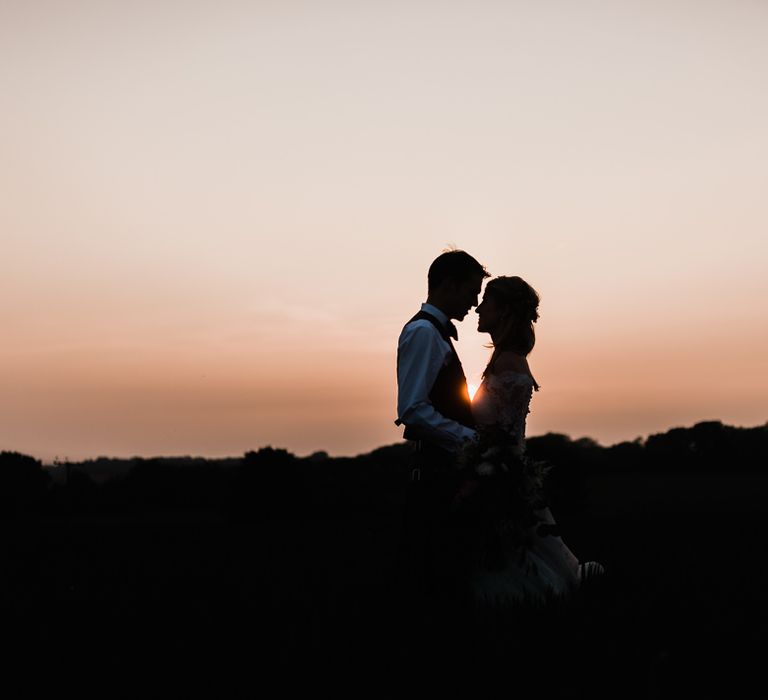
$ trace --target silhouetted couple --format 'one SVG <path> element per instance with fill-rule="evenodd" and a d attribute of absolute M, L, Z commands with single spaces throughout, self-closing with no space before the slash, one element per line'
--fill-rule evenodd
<path fill-rule="evenodd" d="M 404 437 L 415 445 L 415 459 L 404 523 L 399 565 L 401 595 L 416 608 L 434 605 L 444 614 L 447 609 L 485 610 L 546 601 L 567 595 L 579 585 L 582 567 L 561 538 L 541 492 L 546 467 L 525 455 L 525 425 L 532 393 L 539 388 L 526 359 L 534 346 L 539 296 L 521 277 L 497 277 L 487 283 L 481 304 L 477 304 L 484 280 L 490 276 L 480 263 L 464 251 L 454 250 L 441 254 L 428 269 L 428 300 L 404 327 L 399 338 L 397 362 L 398 400 L 398 425 L 405 425 Z M 452 320 L 462 321 L 474 306 L 478 315 L 478 332 L 490 334 L 493 349 L 479 389 L 471 402 L 463 368 L 452 342 L 458 338 Z"/>

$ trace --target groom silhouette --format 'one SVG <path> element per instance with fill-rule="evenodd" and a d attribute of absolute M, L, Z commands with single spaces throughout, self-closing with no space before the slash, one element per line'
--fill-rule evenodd
<path fill-rule="evenodd" d="M 396 424 L 405 426 L 404 437 L 415 445 L 415 461 L 404 514 L 398 564 L 398 580 L 403 611 L 411 619 L 422 616 L 429 604 L 455 592 L 454 584 L 460 577 L 456 547 L 451 535 L 450 505 L 455 489 L 456 476 L 453 467 L 457 452 L 465 442 L 476 438 L 469 394 L 462 366 L 452 342 L 457 339 L 457 331 L 451 320 L 462 320 L 477 303 L 483 280 L 490 275 L 480 263 L 463 250 L 451 250 L 440 255 L 432 263 L 428 272 L 428 297 L 418 313 L 406 323 L 399 337 L 397 358 L 398 416 Z"/>
<path fill-rule="evenodd" d="M 471 308 L 477 305 L 483 279 L 490 276 L 484 267 L 465 251 L 452 250 L 439 255 L 428 270 L 428 297 L 418 313 L 404 326 L 398 341 L 397 366 L 398 397 L 396 425 L 405 425 L 404 438 L 416 443 L 418 458 L 413 480 L 428 480 L 451 465 L 454 455 L 464 441 L 476 437 L 465 375 L 452 341 L 457 339 L 457 331 L 450 319 L 463 320 Z"/>

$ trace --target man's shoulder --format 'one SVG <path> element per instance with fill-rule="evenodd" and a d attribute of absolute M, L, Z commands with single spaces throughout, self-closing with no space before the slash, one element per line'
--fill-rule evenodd
<path fill-rule="evenodd" d="M 425 318 L 417 316 L 411 319 L 403 326 L 400 337 L 430 337 L 443 338 L 440 332 L 433 322 Z"/>
<path fill-rule="evenodd" d="M 407 323 L 403 328 L 398 340 L 398 350 L 412 355 L 414 354 L 425 357 L 434 357 L 438 356 L 442 359 L 450 353 L 450 346 L 436 327 L 430 321 L 423 319 L 415 319 Z"/>
<path fill-rule="evenodd" d="M 436 313 L 432 313 L 432 309 L 426 305 L 424 306 L 405 324 L 404 329 L 412 327 L 419 328 L 421 327 L 430 328 L 442 336 L 445 332 L 445 325 L 447 320 L 440 315 L 443 313 L 435 309 Z"/>

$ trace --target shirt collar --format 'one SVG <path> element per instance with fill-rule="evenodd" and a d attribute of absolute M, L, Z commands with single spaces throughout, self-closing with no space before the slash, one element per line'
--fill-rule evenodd
<path fill-rule="evenodd" d="M 450 320 L 446 314 L 441 310 L 433 305 L 424 302 L 421 306 L 421 311 L 429 314 L 436 318 L 443 326 L 448 327 L 450 322 Z"/>

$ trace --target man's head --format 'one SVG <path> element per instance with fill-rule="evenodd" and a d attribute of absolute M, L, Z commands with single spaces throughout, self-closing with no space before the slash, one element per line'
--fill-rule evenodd
<path fill-rule="evenodd" d="M 490 276 L 484 267 L 466 252 L 459 250 L 452 250 L 443 253 L 434 260 L 428 271 L 428 302 L 441 309 L 451 319 L 462 320 L 473 306 L 477 305 L 483 280 Z"/>

